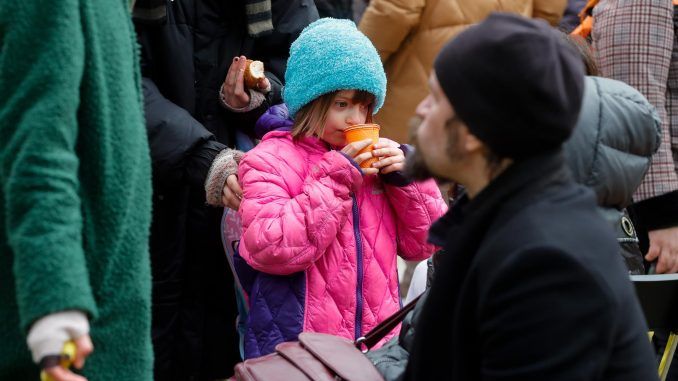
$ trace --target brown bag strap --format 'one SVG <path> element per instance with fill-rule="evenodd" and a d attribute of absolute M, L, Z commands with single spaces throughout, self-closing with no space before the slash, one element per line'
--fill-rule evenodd
<path fill-rule="evenodd" d="M 384 337 L 395 328 L 416 305 L 422 295 L 419 295 L 409 303 L 397 312 L 383 321 L 364 336 L 357 339 L 355 342 L 356 347 L 364 353 L 366 353 Z"/>

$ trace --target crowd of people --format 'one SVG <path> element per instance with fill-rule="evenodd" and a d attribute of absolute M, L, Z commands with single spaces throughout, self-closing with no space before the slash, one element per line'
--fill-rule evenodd
<path fill-rule="evenodd" d="M 413 311 L 366 355 L 385 380 L 657 380 L 657 354 L 628 274 L 678 273 L 678 29 L 672 0 L 468 0 L 316 0 L 135 0 L 111 3 L 82 0 L 1 2 L 0 6 L 0 380 L 36 380 L 42 372 L 55 381 L 110 380 L 222 380 L 230 377 L 236 363 L 274 353 L 278 344 L 296 340 L 301 332 L 321 332 L 356 341 L 403 307 L 398 257 L 418 264 L 407 299 L 423 294 Z M 380 138 L 347 141 L 347 128 L 377 123 Z M 263 62 L 264 76 L 251 85 L 244 80 L 251 59 Z M 73 368 L 62 366 L 64 344 L 74 342 Z M 587 16 L 594 20 L 589 34 L 571 33 Z M 666 340 L 665 332 L 657 332 L 657 344 Z"/>

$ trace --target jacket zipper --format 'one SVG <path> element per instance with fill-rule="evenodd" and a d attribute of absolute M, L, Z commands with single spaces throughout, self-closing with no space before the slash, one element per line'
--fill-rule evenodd
<path fill-rule="evenodd" d="M 363 300 L 362 296 L 363 280 L 363 253 L 362 242 L 360 234 L 359 216 L 356 195 L 352 191 L 351 196 L 353 201 L 353 205 L 352 212 L 353 210 L 354 233 L 356 241 L 357 257 L 357 276 L 356 299 L 355 335 L 356 340 L 362 336 L 362 310 Z"/>

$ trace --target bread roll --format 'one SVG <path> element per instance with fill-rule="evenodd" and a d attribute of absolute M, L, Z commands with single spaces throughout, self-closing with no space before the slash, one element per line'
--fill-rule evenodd
<path fill-rule="evenodd" d="M 247 63 L 244 74 L 244 83 L 247 88 L 258 88 L 258 84 L 261 79 L 265 78 L 264 71 L 264 67 L 263 62 L 259 61 L 247 59 Z"/>

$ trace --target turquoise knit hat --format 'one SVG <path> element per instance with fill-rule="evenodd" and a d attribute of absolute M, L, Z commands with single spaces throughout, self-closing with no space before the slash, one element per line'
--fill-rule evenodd
<path fill-rule="evenodd" d="M 316 21 L 306 27 L 291 46 L 285 77 L 285 86 L 283 90 L 283 98 L 288 107 L 290 117 L 294 118 L 295 114 L 304 106 L 320 96 L 338 90 L 363 90 L 375 95 L 374 114 L 383 106 L 386 90 L 386 76 L 379 56 L 375 48 L 366 36 L 360 32 L 352 21 L 329 18 L 324 18 Z"/>

